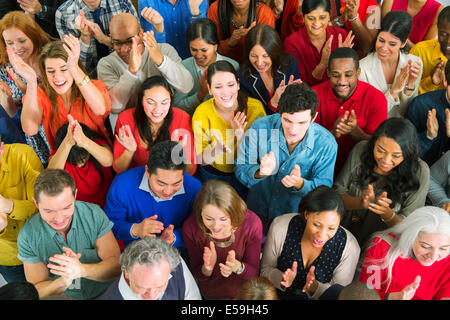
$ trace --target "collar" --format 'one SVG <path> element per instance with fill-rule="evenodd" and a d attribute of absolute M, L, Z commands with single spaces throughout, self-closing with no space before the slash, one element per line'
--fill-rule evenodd
<path fill-rule="evenodd" d="M 198 73 L 203 74 L 204 68 L 197 65 L 197 64 L 194 58 L 193 59 L 194 65 L 197 72 Z M 216 61 L 219 61 L 224 60 L 224 56 L 220 55 L 217 51 L 216 54 Z"/>
<path fill-rule="evenodd" d="M 259 97 L 259 99 L 265 107 L 266 105 L 267 107 L 266 98 L 269 102 L 270 101 L 270 97 L 265 86 L 260 74 L 256 70 L 252 69 L 249 69 L 249 76 L 254 79 L 253 80 L 252 86 L 256 93 Z M 278 75 L 278 77 L 274 77 L 274 81 L 275 89 L 279 86 L 279 83 L 281 83 L 281 79 L 283 79 L 286 83 L 288 80 L 285 73 L 281 70 L 281 66 L 280 65 L 276 72 Z M 278 84 L 276 79 L 280 79 L 280 81 Z M 273 111 L 277 112 L 276 110 Z"/>
<path fill-rule="evenodd" d="M 122 272 L 121 276 L 118 283 L 118 289 L 124 300 L 142 300 L 141 296 L 134 293 L 129 286 L 124 277 L 124 273 Z M 172 274 L 169 274 L 168 282 L 172 278 Z"/>
<path fill-rule="evenodd" d="M 300 141 L 294 149 L 292 153 L 294 155 L 294 151 L 299 150 L 299 145 L 301 149 L 305 147 L 311 150 L 313 150 L 314 146 L 314 135 L 315 126 L 317 126 L 318 125 L 314 123 L 316 122 L 311 122 L 309 127 L 302 141 Z M 289 151 L 287 146 L 287 142 L 285 138 L 281 121 L 281 115 L 279 114 L 275 114 L 279 116 L 278 117 L 276 125 L 280 131 L 279 135 L 280 137 L 279 144 L 280 148 L 286 152 L 289 155 Z"/>
<path fill-rule="evenodd" d="M 147 175 L 144 170 L 144 172 L 139 188 L 140 189 L 149 193 L 153 197 L 156 202 L 168 201 L 172 200 L 175 196 L 183 194 L 185 194 L 184 184 L 184 180 L 182 186 L 171 198 L 167 199 L 162 199 L 158 197 L 154 194 L 150 188 L 149 183 L 149 181 Z"/>
<path fill-rule="evenodd" d="M 351 96 L 345 101 L 341 101 L 336 95 L 331 85 L 331 81 L 329 79 L 326 86 L 327 88 L 327 99 L 329 99 L 334 100 L 339 102 L 339 105 L 342 105 L 350 103 L 361 100 L 361 98 L 363 91 L 363 85 L 360 80 L 357 80 L 357 85 L 355 90 Z"/>

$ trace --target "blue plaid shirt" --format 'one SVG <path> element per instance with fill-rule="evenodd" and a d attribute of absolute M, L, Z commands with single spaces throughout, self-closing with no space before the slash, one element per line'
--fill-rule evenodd
<path fill-rule="evenodd" d="M 82 0 L 69 0 L 62 4 L 57 10 L 55 14 L 55 21 L 57 30 L 61 39 L 67 34 L 71 34 L 79 38 L 81 34 L 80 30 L 75 27 L 75 18 L 80 14 L 80 10 L 83 9 L 86 17 L 89 21 L 94 21 L 93 11 L 92 11 L 86 6 Z M 102 23 L 102 27 L 106 35 L 109 35 L 109 25 L 113 16 L 119 13 L 126 12 L 133 14 L 139 19 L 131 0 L 101 0 L 99 8 L 101 10 L 100 19 Z M 95 71 L 98 61 L 95 43 L 95 39 L 91 37 L 90 45 L 87 45 L 80 40 L 81 48 L 80 59 L 86 68 L 88 72 Z"/>
<path fill-rule="evenodd" d="M 158 43 L 168 43 L 175 48 L 182 59 L 185 59 L 191 56 L 186 39 L 186 30 L 190 23 L 196 19 L 201 18 L 205 18 L 208 10 L 208 0 L 203 0 L 199 7 L 200 13 L 199 17 L 192 17 L 188 0 L 179 0 L 173 5 L 169 0 L 139 0 L 138 5 L 139 15 L 145 7 L 150 7 L 157 11 L 164 18 L 164 33 L 155 33 L 155 38 Z M 145 31 L 154 30 L 152 24 L 140 16 L 140 20 L 141 28 Z"/>

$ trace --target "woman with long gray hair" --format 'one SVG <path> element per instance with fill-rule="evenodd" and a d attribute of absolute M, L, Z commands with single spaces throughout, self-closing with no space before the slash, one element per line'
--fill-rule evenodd
<path fill-rule="evenodd" d="M 373 240 L 366 253 L 359 280 L 378 291 L 381 299 L 398 300 L 431 300 L 450 299 L 450 215 L 444 210 L 438 207 L 426 206 L 416 210 L 402 221 L 391 228 L 373 235 Z"/>

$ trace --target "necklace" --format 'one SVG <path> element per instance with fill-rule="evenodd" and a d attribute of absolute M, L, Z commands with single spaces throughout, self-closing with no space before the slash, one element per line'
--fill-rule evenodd
<path fill-rule="evenodd" d="M 244 23 L 242 26 L 238 26 L 236 22 L 235 22 L 233 18 L 231 18 L 231 22 L 233 26 L 237 29 L 238 29 L 243 26 L 245 25 Z"/>
<path fill-rule="evenodd" d="M 215 245 L 216 246 L 221 248 L 225 248 L 229 246 L 234 243 L 235 239 L 235 237 L 234 232 L 232 232 L 229 240 L 222 242 L 215 241 L 208 233 L 208 237 L 209 241 L 212 241 Z"/>

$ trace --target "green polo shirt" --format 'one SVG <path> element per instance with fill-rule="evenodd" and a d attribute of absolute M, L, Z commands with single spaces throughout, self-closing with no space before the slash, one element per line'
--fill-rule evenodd
<path fill-rule="evenodd" d="M 21 261 L 32 264 L 41 262 L 46 266 L 50 261 L 48 259 L 56 254 L 64 254 L 63 247 L 69 247 L 76 253 L 81 253 L 80 263 L 87 264 L 97 263 L 101 261 L 97 254 L 95 245 L 97 239 L 101 238 L 111 230 L 113 224 L 98 205 L 80 201 L 76 201 L 72 223 L 67 235 L 67 244 L 62 237 L 42 219 L 40 214 L 33 215 L 25 224 L 20 231 L 17 244 L 19 252 L 18 257 Z M 106 282 L 101 282 L 83 278 L 74 280 L 73 284 L 63 293 L 71 296 L 75 299 L 86 300 L 94 299 L 102 294 L 108 287 L 112 281 Z M 60 277 L 49 273 L 49 280 L 53 280 Z"/>

